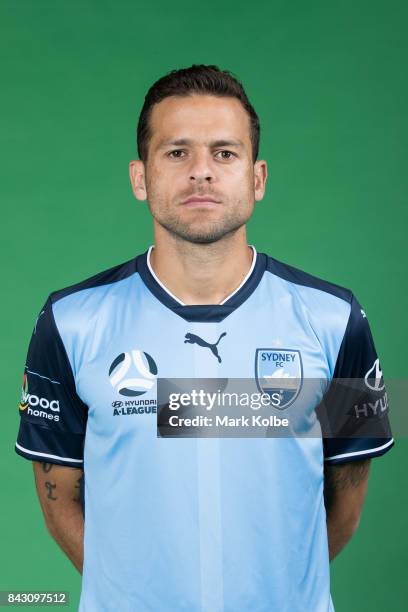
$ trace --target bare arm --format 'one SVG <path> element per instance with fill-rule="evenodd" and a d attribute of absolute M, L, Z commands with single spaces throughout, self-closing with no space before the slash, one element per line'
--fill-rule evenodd
<path fill-rule="evenodd" d="M 83 547 L 84 519 L 79 495 L 81 478 L 84 472 L 80 469 L 67 467 L 49 463 L 33 462 L 33 466 L 37 491 L 46 525 L 50 533 L 78 570 L 82 575 L 83 559 Z"/>
<path fill-rule="evenodd" d="M 339 465 L 325 466 L 324 475 L 324 494 L 327 517 L 327 526 L 329 545 L 329 553 L 330 561 L 343 549 L 354 533 L 359 525 L 361 513 L 368 485 L 368 479 L 370 463 L 370 459 L 355 461 Z"/>

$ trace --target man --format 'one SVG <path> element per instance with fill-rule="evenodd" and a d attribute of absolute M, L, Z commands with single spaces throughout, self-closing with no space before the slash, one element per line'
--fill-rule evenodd
<path fill-rule="evenodd" d="M 138 160 L 130 162 L 130 178 L 136 198 L 149 204 L 154 226 L 154 249 L 76 285 L 51 294 L 38 317 L 31 341 L 24 375 L 20 430 L 15 450 L 33 462 L 38 493 L 48 529 L 82 575 L 81 612 L 124 611 L 326 612 L 333 609 L 329 585 L 329 561 L 342 549 L 357 528 L 366 491 L 370 458 L 384 454 L 393 444 L 385 409 L 371 421 L 376 435 L 360 435 L 358 416 L 342 419 L 374 397 L 386 401 L 380 367 L 365 314 L 351 292 L 275 260 L 247 245 L 245 224 L 264 195 L 267 173 L 266 161 L 258 160 L 259 120 L 241 85 L 231 74 L 214 66 L 197 65 L 167 74 L 149 89 L 138 123 Z M 284 416 L 304 393 L 295 380 L 325 380 L 312 399 L 302 400 L 307 432 L 316 429 L 318 408 L 326 404 L 329 424 L 340 422 L 341 437 L 251 436 L 247 437 L 160 435 L 160 408 L 156 404 L 156 379 L 231 379 L 255 379 L 264 391 L 263 380 L 291 378 L 295 390 L 288 400 L 280 388 L 275 413 Z M 336 379 L 365 380 L 365 388 L 356 395 L 349 387 L 333 388 Z M 84 522 L 79 490 L 85 472 Z"/>

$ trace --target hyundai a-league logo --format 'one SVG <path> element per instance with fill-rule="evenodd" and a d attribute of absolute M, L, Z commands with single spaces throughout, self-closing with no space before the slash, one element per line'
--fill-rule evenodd
<path fill-rule="evenodd" d="M 158 370 L 155 361 L 149 354 L 138 349 L 135 349 L 129 352 L 123 352 L 114 359 L 109 369 L 109 377 L 112 387 L 119 393 L 124 396 L 133 397 L 142 395 L 153 388 L 155 384 Z"/>
<path fill-rule="evenodd" d="M 255 374 L 257 386 L 260 392 L 268 394 L 272 396 L 276 394 L 280 396 L 279 406 L 274 403 L 274 407 L 281 409 L 287 408 L 296 400 L 302 387 L 303 373 L 301 354 L 299 350 L 276 348 L 257 348 L 255 358 Z"/>

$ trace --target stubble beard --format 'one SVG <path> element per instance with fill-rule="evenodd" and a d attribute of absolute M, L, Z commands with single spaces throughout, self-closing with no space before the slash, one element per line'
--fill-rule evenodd
<path fill-rule="evenodd" d="M 152 206 L 148 200 L 149 209 L 152 215 L 158 224 L 169 232 L 173 237 L 195 244 L 210 244 L 220 240 L 227 236 L 234 234 L 237 230 L 247 223 L 250 217 L 252 212 L 245 201 L 238 202 L 232 211 L 227 212 L 222 218 L 215 221 L 205 221 L 205 212 L 200 213 L 198 210 L 195 214 L 196 219 L 192 222 L 188 222 L 184 220 L 180 216 L 169 210 L 164 203 L 157 202 L 158 205 Z"/>

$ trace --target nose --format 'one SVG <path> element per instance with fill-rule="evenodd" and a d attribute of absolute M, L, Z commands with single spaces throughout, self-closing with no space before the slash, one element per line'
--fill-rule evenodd
<path fill-rule="evenodd" d="M 215 173 L 213 169 L 212 159 L 211 155 L 207 152 L 196 152 L 192 159 L 191 165 L 189 170 L 190 172 L 190 182 L 195 182 L 197 183 L 206 182 L 210 183 L 214 181 L 215 177 Z"/>

